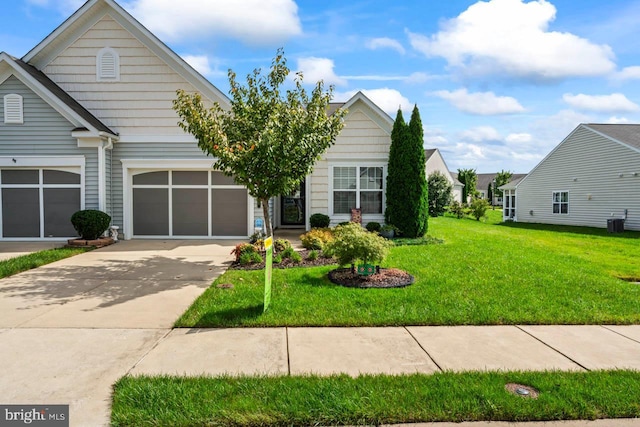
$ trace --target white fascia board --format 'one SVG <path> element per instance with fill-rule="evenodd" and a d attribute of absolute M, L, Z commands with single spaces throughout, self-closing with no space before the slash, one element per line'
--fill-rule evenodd
<path fill-rule="evenodd" d="M 0 167 L 78 167 L 85 168 L 85 156 L 0 156 Z"/>
<path fill-rule="evenodd" d="M 213 165 L 217 159 L 211 158 L 207 159 L 120 159 L 124 169 L 156 169 L 160 170 L 175 169 L 195 170 L 196 169 L 206 169 L 213 170 Z"/>

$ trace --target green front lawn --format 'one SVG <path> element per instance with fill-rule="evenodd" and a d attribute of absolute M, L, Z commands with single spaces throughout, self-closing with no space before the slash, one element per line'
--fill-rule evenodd
<path fill-rule="evenodd" d="M 2 278 L 35 268 L 66 258 L 85 252 L 89 249 L 83 248 L 57 248 L 44 250 L 21 256 L 19 256 L 0 261 L 0 278 Z"/>
<path fill-rule="evenodd" d="M 640 285 L 632 283 L 640 277 L 640 232 L 611 235 L 600 229 L 499 223 L 499 211 L 490 211 L 491 219 L 486 222 L 448 217 L 430 218 L 429 235 L 444 240 L 444 244 L 393 247 L 383 266 L 402 268 L 415 276 L 415 284 L 403 289 L 357 289 L 340 287 L 329 282 L 326 275 L 333 267 L 274 269 L 272 305 L 266 314 L 262 314 L 264 271 L 227 271 L 200 297 L 176 323 L 177 327 L 282 326 L 359 326 L 504 324 L 640 324 Z M 215 286 L 222 283 L 234 284 L 233 289 L 220 289 Z"/>
<path fill-rule="evenodd" d="M 597 371 L 588 373 L 566 372 L 542 372 L 440 373 L 429 375 L 388 376 L 384 375 L 352 377 L 345 376 L 319 377 L 224 377 L 210 378 L 158 377 L 124 377 L 115 384 L 111 418 L 113 426 L 202 426 L 206 425 L 245 426 L 378 425 L 382 424 L 447 421 L 452 422 L 488 420 L 519 421 L 640 417 L 640 402 L 630 396 L 640 396 L 640 373 L 636 371 Z M 536 400 L 510 394 L 504 389 L 507 382 L 533 386 L 540 394 Z"/>

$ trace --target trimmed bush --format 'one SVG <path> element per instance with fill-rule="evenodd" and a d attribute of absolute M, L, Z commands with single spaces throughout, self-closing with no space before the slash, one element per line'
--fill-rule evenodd
<path fill-rule="evenodd" d="M 283 251 L 288 248 L 291 247 L 291 243 L 289 240 L 285 239 L 276 239 L 273 244 L 275 252 L 279 252 Z"/>
<path fill-rule="evenodd" d="M 381 228 L 381 224 L 377 222 L 371 222 L 367 223 L 365 228 L 370 232 L 379 232 Z"/>
<path fill-rule="evenodd" d="M 329 227 L 330 223 L 330 217 L 327 215 L 319 213 L 316 213 L 310 216 L 310 224 L 311 228 L 325 228 Z"/>
<path fill-rule="evenodd" d="M 352 223 L 347 225 L 337 227 L 334 231 L 335 240 L 327 245 L 329 249 L 337 259 L 340 265 L 356 264 L 356 262 L 369 263 L 381 263 L 388 254 L 388 250 L 391 245 L 387 240 L 374 233 L 367 231 L 358 224 Z"/>
<path fill-rule="evenodd" d="M 249 243 L 240 243 L 235 246 L 235 247 L 231 252 L 232 255 L 235 255 L 235 262 L 239 262 L 242 255 L 246 253 L 257 253 L 258 249 L 253 245 Z"/>
<path fill-rule="evenodd" d="M 244 252 L 239 258 L 239 262 L 241 265 L 245 265 L 249 264 L 258 263 L 262 262 L 263 260 L 259 253 L 255 252 Z"/>
<path fill-rule="evenodd" d="M 305 249 L 317 249 L 322 250 L 326 244 L 334 239 L 332 230 L 328 228 L 316 228 L 318 229 L 313 229 L 306 233 L 300 236 L 300 238 L 302 245 Z"/>
<path fill-rule="evenodd" d="M 82 210 L 74 213 L 71 218 L 71 222 L 75 229 L 84 240 L 96 240 L 108 229 L 111 222 L 111 217 L 107 214 L 98 210 Z"/>

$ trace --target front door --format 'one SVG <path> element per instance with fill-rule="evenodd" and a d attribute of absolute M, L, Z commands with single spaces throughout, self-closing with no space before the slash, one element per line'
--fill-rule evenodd
<path fill-rule="evenodd" d="M 302 181 L 300 185 L 292 194 L 281 197 L 281 219 L 280 223 L 284 226 L 305 226 L 305 181 Z"/>

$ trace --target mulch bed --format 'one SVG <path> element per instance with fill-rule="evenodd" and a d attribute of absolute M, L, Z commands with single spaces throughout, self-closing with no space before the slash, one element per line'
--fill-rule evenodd
<path fill-rule="evenodd" d="M 307 258 L 311 250 L 300 250 L 296 251 L 301 255 L 302 259 L 301 263 L 295 263 L 288 259 L 283 259 L 281 263 L 273 263 L 273 268 L 310 267 L 332 265 L 336 265 L 336 260 L 332 258 L 328 258 L 322 257 L 321 251 L 317 250 L 318 256 L 316 260 L 308 260 Z M 265 262 L 243 265 L 235 261 L 231 264 L 230 269 L 245 270 L 257 270 L 265 268 Z"/>
<path fill-rule="evenodd" d="M 339 268 L 329 272 L 329 277 L 330 281 L 336 284 L 347 287 L 370 288 L 396 288 L 410 286 L 414 281 L 414 277 L 403 270 L 392 268 L 387 269 L 381 268 L 378 273 L 368 276 L 363 276 L 352 272 L 351 268 Z"/>

